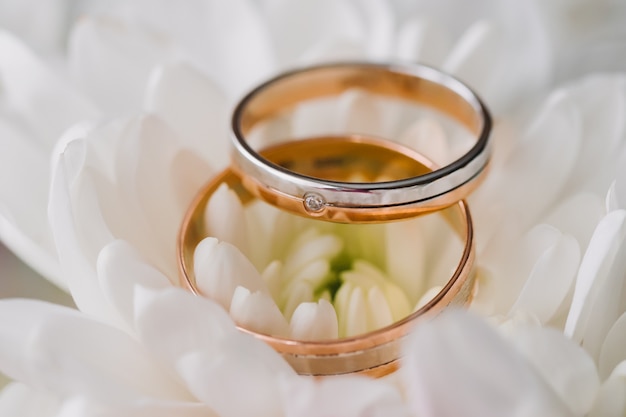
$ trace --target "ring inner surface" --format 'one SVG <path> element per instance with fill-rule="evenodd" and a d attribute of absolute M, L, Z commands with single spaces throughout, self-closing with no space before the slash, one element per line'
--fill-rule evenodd
<path fill-rule="evenodd" d="M 426 174 L 431 171 L 430 162 L 417 153 L 405 147 L 386 140 L 357 135 L 336 136 L 331 135 L 304 139 L 291 142 L 289 146 L 277 145 L 266 148 L 261 152 L 264 157 L 287 170 L 314 178 L 325 180 L 358 183 L 368 183 L 394 181 Z"/>
<path fill-rule="evenodd" d="M 291 74 L 262 87 L 249 97 L 244 109 L 240 115 L 239 126 L 243 135 L 248 135 L 257 123 L 270 119 L 308 100 L 337 95 L 351 89 L 359 89 L 371 93 L 425 105 L 451 117 L 464 126 L 475 135 L 480 135 L 484 122 L 479 104 L 468 89 L 467 97 L 445 85 L 447 79 L 437 82 L 411 74 L 382 67 L 353 65 L 355 66 L 330 66 Z"/>

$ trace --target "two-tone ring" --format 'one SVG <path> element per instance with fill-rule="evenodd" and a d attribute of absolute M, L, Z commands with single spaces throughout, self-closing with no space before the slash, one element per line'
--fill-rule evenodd
<path fill-rule="evenodd" d="M 332 222 L 360 223 L 401 219 L 438 210 L 456 203 L 474 190 L 486 173 L 490 157 L 489 140 L 492 122 L 487 108 L 476 94 L 466 85 L 449 75 L 429 67 L 415 64 L 407 65 L 396 65 L 365 63 L 341 63 L 304 68 L 282 74 L 260 85 L 243 98 L 235 109 L 232 121 L 233 167 L 241 176 L 246 187 L 256 196 L 292 213 L 319 218 Z M 456 161 L 427 173 L 397 180 L 372 183 L 361 183 L 325 180 L 299 173 L 268 160 L 250 146 L 247 137 L 256 126 L 309 100 L 338 95 L 351 89 L 358 89 L 378 95 L 395 98 L 430 107 L 453 119 L 470 131 L 476 138 L 474 145 Z"/>

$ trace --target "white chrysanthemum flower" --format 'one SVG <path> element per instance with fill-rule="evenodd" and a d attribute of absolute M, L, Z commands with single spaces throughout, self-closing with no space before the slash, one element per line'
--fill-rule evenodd
<path fill-rule="evenodd" d="M 0 415 L 500 415 L 513 409 L 521 415 L 622 415 L 625 409 L 623 340 L 626 304 L 623 302 L 626 181 L 624 181 L 624 75 L 591 77 L 554 93 L 538 106 L 530 122 L 504 113 L 517 101 L 546 84 L 552 67 L 548 24 L 532 3 L 486 1 L 468 6 L 459 2 L 418 2 L 393 10 L 383 1 L 165 1 L 91 2 L 70 35 L 67 59 L 48 66 L 9 32 L 0 32 L 0 237 L 34 268 L 70 291 L 81 312 L 24 300 L 0 301 L 0 371 L 21 382 L 9 386 L 0 397 Z M 475 307 L 486 314 L 502 315 L 504 339 L 481 321 L 463 313 L 447 314 L 411 335 L 401 373 L 386 381 L 371 381 L 359 377 L 314 381 L 298 377 L 272 349 L 236 331 L 224 308 L 238 321 L 306 338 L 323 338 L 335 332 L 325 291 L 310 301 L 311 283 L 317 283 L 345 237 L 339 232 L 289 226 L 275 244 L 259 247 L 248 237 L 268 232 L 257 222 L 216 222 L 212 227 L 219 240 L 205 240 L 198 267 L 225 279 L 219 283 L 202 281 L 222 306 L 171 287 L 179 286 L 174 262 L 175 235 L 183 213 L 196 189 L 226 163 L 228 110 L 237 96 L 268 74 L 295 64 L 329 59 L 416 59 L 439 66 L 467 81 L 491 104 L 498 117 L 493 139 L 497 142 L 490 180 L 470 199 L 479 235 L 480 283 Z M 336 303 L 338 336 L 367 330 L 371 321 L 351 322 L 366 295 L 373 301 L 364 316 L 388 321 L 383 301 L 392 298 L 373 282 L 372 264 L 404 292 L 411 309 L 430 288 L 415 278 L 415 270 L 424 276 L 446 276 L 454 250 L 438 252 L 441 246 L 428 230 L 418 230 L 434 244 L 406 253 L 415 244 L 414 230 L 384 226 L 388 239 L 365 238 L 367 255 L 352 256 L 356 276 Z M 365 126 L 385 133 L 392 125 L 386 114 L 353 91 L 339 100 L 339 110 L 331 115 L 336 128 Z M 423 147 L 435 161 L 458 153 L 453 137 L 435 120 L 420 120 L 402 133 L 401 140 Z M 217 200 L 211 219 L 254 217 L 225 197 Z M 317 119 L 330 117 L 314 108 L 301 110 L 294 124 L 296 134 L 309 134 Z M 302 233 L 313 233 L 318 246 L 290 250 Z M 521 325 L 525 321 L 561 327 L 574 342 L 555 331 Z M 425 272 L 425 261 L 436 253 L 441 266 Z M 327 249 L 307 259 L 310 249 Z M 269 294 L 279 301 L 274 311 Z M 451 385 L 458 401 L 450 401 Z"/>

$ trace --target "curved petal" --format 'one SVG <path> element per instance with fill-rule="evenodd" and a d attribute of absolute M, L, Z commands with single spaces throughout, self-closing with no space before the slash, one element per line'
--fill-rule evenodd
<path fill-rule="evenodd" d="M 221 184 L 217 189 L 208 202 L 204 214 L 204 222 L 207 235 L 216 238 L 220 241 L 232 244 L 245 254 L 249 254 L 248 241 L 248 236 L 244 213 L 244 208 L 236 193 L 225 184 Z"/>
<path fill-rule="evenodd" d="M 537 373 L 548 383 L 561 399 L 571 410 L 574 415 L 586 415 L 591 408 L 597 391 L 600 386 L 600 381 L 594 361 L 584 350 L 570 339 L 566 338 L 561 332 L 550 328 L 532 327 L 519 327 L 513 329 L 507 336 L 514 346 L 532 365 Z"/>
<path fill-rule="evenodd" d="M 494 417 L 515 413 L 530 415 L 573 416 L 539 374 L 530 367 L 525 359 L 487 324 L 467 312 L 452 310 L 443 313 L 432 320 L 420 323 L 404 347 L 404 362 L 401 373 L 406 386 L 407 400 L 413 411 L 418 415 Z M 454 401 L 450 401 L 450 392 L 454 392 Z"/>
<path fill-rule="evenodd" d="M 440 166 L 444 166 L 447 162 L 451 160 L 451 150 L 447 138 L 446 133 L 440 123 L 436 120 L 432 118 L 424 118 L 418 120 L 409 126 L 400 136 L 398 141 L 416 150 L 429 159 Z"/>
<path fill-rule="evenodd" d="M 72 296 L 78 308 L 89 314 L 109 320 L 119 321 L 119 317 L 105 298 L 100 289 L 96 277 L 95 265 L 92 265 L 86 257 L 81 244 L 80 232 L 77 228 L 73 216 L 74 210 L 69 188 L 84 167 L 86 154 L 85 143 L 81 141 L 73 141 L 68 147 L 64 153 L 59 156 L 54 168 L 48 208 L 49 219 L 57 250 L 58 257 L 66 275 Z"/>
<path fill-rule="evenodd" d="M 619 208 L 622 209 L 626 209 L 626 153 L 620 160 L 617 166 L 617 172 L 614 184 L 612 188 L 614 196 L 615 203 L 611 210 Z"/>
<path fill-rule="evenodd" d="M 42 147 L 35 144 L 10 124 L 0 119 L 0 154 L 0 238 L 8 247 L 33 268 L 60 287 L 68 288 L 60 269 L 48 223 L 46 210 L 49 174 L 48 157 Z"/>
<path fill-rule="evenodd" d="M 567 191 L 584 188 L 602 195 L 606 190 L 606 186 L 620 168 L 616 157 L 622 152 L 623 138 L 626 127 L 626 77 L 622 74 L 594 74 L 584 78 L 572 85 L 566 88 L 568 93 L 579 109 L 579 116 L 581 123 L 584 127 L 577 167 L 571 174 L 566 187 Z M 622 155 L 622 164 L 626 161 Z"/>
<path fill-rule="evenodd" d="M 317 303 L 313 302 L 305 302 L 298 305 L 291 318 L 290 324 L 291 338 L 299 340 L 326 340 L 338 338 L 338 326 L 337 315 L 332 304 L 324 299 L 320 299 Z"/>
<path fill-rule="evenodd" d="M 498 28 L 492 21 L 480 20 L 473 23 L 465 32 L 450 52 L 443 64 L 442 69 L 456 76 L 479 91 L 483 92 L 492 90 L 490 84 L 494 80 L 493 71 L 497 70 L 498 60 L 503 48 L 503 37 Z"/>
<path fill-rule="evenodd" d="M 171 287 L 169 279 L 145 260 L 141 255 L 138 250 L 124 240 L 115 240 L 102 249 L 97 260 L 97 273 L 103 291 L 108 299 L 130 326 L 134 327 L 135 309 L 135 292 L 137 286 L 156 289 Z"/>
<path fill-rule="evenodd" d="M 0 416 L 41 417 L 52 416 L 58 416 L 57 412 L 60 406 L 58 399 L 46 393 L 41 392 L 31 387 L 21 383 L 14 382 L 3 388 L 0 392 Z"/>
<path fill-rule="evenodd" d="M 418 0 L 404 3 L 402 15 L 423 21 L 431 22 L 445 29 L 448 39 L 456 44 L 454 48 L 458 52 L 450 52 L 446 42 L 442 45 L 446 54 L 458 54 L 462 50 L 466 50 L 464 59 L 457 61 L 474 62 L 477 69 L 480 65 L 473 55 L 486 57 L 486 61 L 482 62 L 482 74 L 471 82 L 481 82 L 482 86 L 478 91 L 497 115 L 520 98 L 536 92 L 550 81 L 553 57 L 542 8 L 538 4 L 527 2 L 521 3 L 514 0 L 499 1 L 487 0 L 475 1 L 471 5 L 453 0 Z M 491 26 L 489 40 L 499 47 L 490 51 L 484 49 L 480 41 L 482 31 L 478 26 Z M 443 61 L 431 62 L 439 67 Z M 498 39 L 491 38 L 497 32 Z"/>
<path fill-rule="evenodd" d="M 353 2 L 363 22 L 364 27 L 367 27 L 365 43 L 366 43 L 365 51 L 369 59 L 375 60 L 388 59 L 394 42 L 393 38 L 395 18 L 392 8 L 386 0 L 359 0 Z"/>
<path fill-rule="evenodd" d="M 80 19 L 74 27 L 69 40 L 69 63 L 73 76 L 85 92 L 96 101 L 101 109 L 108 114 L 117 115 L 127 115 L 139 109 L 150 71 L 159 63 L 174 55 L 170 44 L 161 40 L 157 35 L 135 24 L 110 16 L 91 16 Z"/>
<path fill-rule="evenodd" d="M 317 379 L 306 378 L 288 379 L 283 380 L 280 385 L 285 416 L 314 417 L 335 416 L 352 417 L 375 416 L 406 417 L 410 414 L 404 403 L 399 391 L 392 384 L 380 379 L 376 380 L 351 376 Z"/>
<path fill-rule="evenodd" d="M 269 3 L 266 12 L 269 27 L 276 49 L 276 54 L 281 66 L 291 64 L 300 56 L 305 54 L 318 42 L 323 39 L 330 39 L 334 42 L 344 39 L 362 41 L 364 36 L 364 29 L 355 9 L 349 2 L 326 0 L 306 0 L 295 3 L 287 0 L 281 0 Z"/>
<path fill-rule="evenodd" d="M 214 355 L 219 354 L 219 345 L 224 338 L 236 331 L 234 324 L 226 311 L 219 305 L 209 300 L 196 296 L 177 288 L 172 288 L 158 291 L 141 288 L 135 292 L 135 320 L 138 335 L 143 344 L 168 363 L 173 363 L 190 352 L 201 351 Z"/>
<path fill-rule="evenodd" d="M 65 0 L 53 0 L 44 4 L 38 4 L 36 0 L 18 2 L 0 2 L 0 26 L 12 32 L 31 45 L 47 54 L 59 53 L 63 46 L 65 32 L 67 24 L 67 15 L 69 11 Z"/>
<path fill-rule="evenodd" d="M 202 73 L 190 64 L 180 62 L 159 67 L 154 71 L 149 79 L 144 104 L 145 109 L 156 114 L 170 126 L 181 140 L 180 145 L 191 149 L 209 163 L 213 169 L 221 170 L 229 163 L 228 118 L 228 104 L 223 94 L 215 84 Z"/>
<path fill-rule="evenodd" d="M 569 293 L 577 273 L 581 255 L 578 243 L 572 236 L 565 235 L 558 238 L 536 261 L 511 311 L 519 310 L 531 313 L 543 323 L 547 323 L 554 315 Z"/>
<path fill-rule="evenodd" d="M 139 21 L 179 48 L 182 55 L 187 57 L 220 85 L 231 100 L 239 96 L 263 77 L 267 76 L 275 65 L 267 27 L 261 19 L 260 13 L 256 5 L 246 0 L 237 0 L 226 2 L 215 0 L 186 0 L 175 5 L 166 0 L 132 0 L 132 21 Z M 123 15 L 129 9 L 122 7 L 119 15 Z"/>
<path fill-rule="evenodd" d="M 54 417 L 143 417 L 147 416 L 162 417 L 174 416 L 187 417 L 218 417 L 216 413 L 209 407 L 203 404 L 196 402 L 163 401 L 150 399 L 142 400 L 132 404 L 126 404 L 118 405 L 106 404 L 106 405 L 94 403 L 83 397 L 76 397 L 65 401 L 61 409 Z"/>
<path fill-rule="evenodd" d="M 566 91 L 556 91 L 546 100 L 531 123 L 512 149 L 505 164 L 501 168 L 498 176 L 491 176 L 486 179 L 480 192 L 479 199 L 474 200 L 473 211 L 477 227 L 484 225 L 488 231 L 499 225 L 493 225 L 494 209 L 510 214 L 515 213 L 524 227 L 536 222 L 538 216 L 553 204 L 574 169 L 579 153 L 583 131 L 579 112 Z M 528 167 L 535 167 L 530 173 Z"/>
<path fill-rule="evenodd" d="M 229 312 L 234 321 L 242 327 L 259 333 L 281 337 L 289 337 L 289 324 L 270 295 L 259 291 L 252 293 L 246 288 L 239 286 L 235 290 L 232 299 Z"/>
<path fill-rule="evenodd" d="M 260 291 L 269 295 L 269 290 L 257 270 L 250 262 L 237 248 L 226 242 L 219 242 L 214 238 L 205 238 L 196 247 L 194 255 L 194 268 L 198 289 L 205 295 L 219 303 L 228 311 L 235 291 L 239 285 L 251 291 Z"/>
<path fill-rule="evenodd" d="M 565 333 L 578 341 L 582 341 L 584 346 L 594 358 L 598 358 L 602 344 L 611 326 L 624 310 L 621 298 L 624 272 L 626 268 L 626 258 L 618 255 L 624 252 L 624 246 L 626 242 L 626 210 L 617 210 L 607 214 L 598 225 L 592 237 L 587 251 L 583 257 L 576 282 L 576 286 L 572 303 L 565 327 Z"/>
<path fill-rule="evenodd" d="M 24 120 L 36 135 L 42 148 L 49 151 L 62 133 L 70 126 L 80 121 L 93 119 L 99 116 L 97 109 L 85 98 L 75 91 L 70 85 L 63 82 L 52 73 L 21 41 L 4 31 L 0 31 L 0 76 L 2 80 L 3 96 L 5 93 L 9 104 Z"/>
<path fill-rule="evenodd" d="M 389 278 L 403 290 L 411 304 L 414 305 L 424 292 L 426 283 L 424 278 L 427 261 L 427 245 L 426 240 L 422 238 L 423 234 L 423 229 L 420 222 L 412 221 L 400 222 L 389 223 L 385 229 L 386 235 L 386 247 L 387 271 Z"/>
<path fill-rule="evenodd" d="M 581 250 L 585 250 L 596 226 L 605 213 L 602 201 L 596 194 L 584 193 L 578 193 L 564 200 L 547 215 L 544 222 L 553 226 L 563 233 L 574 236 L 580 245 Z"/>
<path fill-rule="evenodd" d="M 1 317 L 20 317 L 21 323 L 17 326 L 15 321 L 2 325 L 3 353 L 0 357 L 2 369 L 8 374 L 29 384 L 59 395 L 81 395 L 110 404 L 130 402 L 139 397 L 150 397 L 166 399 L 186 399 L 187 395 L 136 340 L 119 330 L 87 318 L 74 310 L 32 300 L 0 300 Z"/>
<path fill-rule="evenodd" d="M 598 362 L 599 371 L 602 378 L 608 378 L 611 373 L 617 366 L 619 364 L 626 361 L 626 353 L 624 347 L 626 344 L 626 313 L 623 313 L 612 325 L 602 345 Z"/>
<path fill-rule="evenodd" d="M 145 255 L 169 277 L 176 277 L 175 247 L 179 226 L 184 214 L 184 210 L 193 197 L 195 191 L 187 189 L 185 194 L 173 187 L 187 181 L 200 185 L 206 178 L 207 173 L 203 170 L 197 172 L 195 168 L 202 168 L 193 154 L 184 154 L 190 157 L 185 163 L 175 164 L 177 157 L 181 156 L 181 149 L 178 138 L 161 120 L 154 116 L 145 116 L 136 119 L 127 124 L 121 134 L 121 143 L 114 158 L 110 163 L 114 165 L 116 170 L 116 184 L 120 199 L 124 203 L 111 218 L 122 223 L 115 230 L 116 237 L 125 239 L 141 250 Z"/>
<path fill-rule="evenodd" d="M 611 377 L 603 383 L 598 393 L 592 409 L 588 415 L 588 417 L 622 417 L 626 411 L 626 378 L 622 375 L 618 375 L 611 376 Z"/>
<path fill-rule="evenodd" d="M 437 67 L 441 67 L 445 57 L 451 48 L 451 35 L 441 23 L 430 17 L 424 16 L 417 17 L 412 17 L 400 26 L 396 42 L 396 54 L 398 58 L 403 60 L 420 62 Z"/>
<path fill-rule="evenodd" d="M 191 353 L 180 359 L 178 365 L 179 372 L 195 396 L 211 407 L 222 417 L 237 417 L 246 415 L 269 416 L 281 415 L 280 404 L 280 395 L 277 380 L 282 377 L 295 377 L 294 371 L 272 348 L 248 335 L 236 332 L 222 342 L 217 354 L 202 352 Z"/>

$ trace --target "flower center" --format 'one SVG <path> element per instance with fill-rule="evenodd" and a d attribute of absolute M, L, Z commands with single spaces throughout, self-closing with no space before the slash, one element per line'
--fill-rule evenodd
<path fill-rule="evenodd" d="M 301 303 L 327 301 L 333 305 L 337 316 L 339 337 L 347 337 L 375 330 L 388 325 L 407 316 L 412 310 L 409 299 L 402 289 L 378 266 L 366 259 L 346 241 L 346 230 L 342 230 L 342 225 L 334 225 L 330 230 L 322 231 L 314 227 L 308 228 L 297 237 L 284 256 L 274 262 L 280 262 L 281 268 L 271 268 L 273 272 L 264 274 L 273 292 L 274 299 L 287 319 L 291 320 L 295 310 Z"/>

